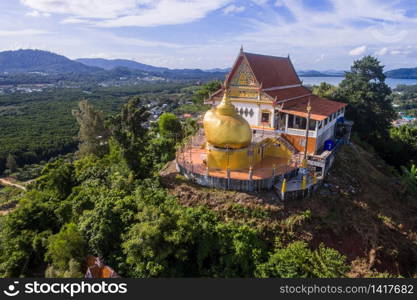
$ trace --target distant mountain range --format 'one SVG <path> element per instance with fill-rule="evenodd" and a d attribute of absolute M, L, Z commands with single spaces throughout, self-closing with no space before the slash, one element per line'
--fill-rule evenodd
<path fill-rule="evenodd" d="M 78 75 L 88 76 L 89 80 L 93 79 L 102 80 L 124 77 L 135 78 L 142 78 L 152 76 L 163 79 L 178 80 L 207 80 L 216 79 L 223 80 L 230 68 L 217 68 L 208 70 L 194 69 L 171 69 L 164 67 L 158 67 L 137 62 L 132 60 L 120 59 L 84 58 L 73 60 L 61 55 L 46 51 L 26 49 L 28 50 L 6 51 L 0 53 L 0 75 L 7 76 L 10 74 L 30 74 L 33 76 L 38 73 L 44 76 L 62 74 L 72 74 L 72 79 Z M 345 71 L 337 70 L 326 70 L 322 71 L 312 70 L 297 70 L 298 76 L 311 77 L 337 77 L 344 76 Z M 417 78 L 417 68 L 402 68 L 388 71 L 385 73 L 387 77 L 404 79 L 411 78 Z"/>
<path fill-rule="evenodd" d="M 297 73 L 299 76 L 308 77 L 337 77 L 344 76 L 344 72 L 346 71 L 332 70 L 323 71 L 311 70 L 301 70 L 297 71 Z"/>
<path fill-rule="evenodd" d="M 99 71 L 102 69 L 94 67 L 88 66 L 81 63 L 69 59 L 64 56 L 45 51 L 37 50 L 18 50 L 16 51 L 8 51 L 0 52 L 0 72 L 17 73 L 39 72 L 46 73 L 90 73 Z"/>
<path fill-rule="evenodd" d="M 53 83 L 66 81 L 84 83 L 95 83 L 111 81 L 139 81 L 194 80 L 223 80 L 226 73 L 216 70 L 205 71 L 198 69 L 172 69 L 161 67 L 157 67 L 140 63 L 132 60 L 116 59 L 115 60 L 82 58 L 77 60 L 71 60 L 64 56 L 47 51 L 27 49 L 27 50 L 8 51 L 0 52 L 0 84 L 44 83 Z"/>
<path fill-rule="evenodd" d="M 417 79 L 417 68 L 399 68 L 401 69 L 396 69 L 385 72 L 385 75 L 390 78 L 407 79 Z"/>
<path fill-rule="evenodd" d="M 106 70 L 110 70 L 119 67 L 123 67 L 131 69 L 144 71 L 155 72 L 160 72 L 169 71 L 170 69 L 162 67 L 157 67 L 137 62 L 132 60 L 120 59 L 114 59 L 92 58 L 80 58 L 75 61 L 91 67 L 98 67 Z"/>

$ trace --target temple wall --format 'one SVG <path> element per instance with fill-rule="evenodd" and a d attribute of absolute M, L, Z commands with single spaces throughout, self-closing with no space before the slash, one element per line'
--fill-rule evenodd
<path fill-rule="evenodd" d="M 234 101 L 235 100 L 231 99 L 232 104 L 236 107 L 238 112 L 240 112 L 241 107 L 245 112 L 246 108 L 250 113 L 250 110 L 252 110 L 253 114 L 248 113 L 247 115 L 244 113 L 240 115 L 245 118 L 251 126 L 256 125 L 259 123 L 259 107 L 258 105 L 254 103 L 250 103 Z"/>
<path fill-rule="evenodd" d="M 304 152 L 305 148 L 305 136 L 297 136 L 293 135 L 283 134 L 285 137 L 298 151 L 303 152 Z M 309 137 L 308 139 L 307 152 L 310 153 L 315 153 L 316 151 L 316 138 L 313 138 Z"/>

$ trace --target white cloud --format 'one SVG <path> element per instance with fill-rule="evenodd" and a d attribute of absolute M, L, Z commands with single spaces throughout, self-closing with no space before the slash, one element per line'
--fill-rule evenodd
<path fill-rule="evenodd" d="M 132 15 L 124 16 L 116 19 L 99 22 L 95 24 L 102 27 L 142 26 L 146 27 L 164 25 L 180 24 L 192 22 L 200 19 L 206 16 L 210 12 L 220 8 L 231 1 L 229 0 L 213 0 L 209 1 L 201 0 L 192 0 L 188 1 L 180 0 L 160 0 L 155 6 Z"/>
<path fill-rule="evenodd" d="M 382 48 L 374 53 L 376 54 L 374 55 L 382 56 L 386 55 L 388 53 L 388 49 L 389 48 L 386 47 Z"/>
<path fill-rule="evenodd" d="M 151 1 L 143 0 L 124 0 L 122 1 L 106 0 L 36 0 L 21 0 L 22 4 L 35 10 L 40 12 L 64 14 L 87 18 L 114 18 L 131 10 L 136 8 L 136 4 L 141 5 L 147 5 L 151 3 Z"/>
<path fill-rule="evenodd" d="M 417 18 L 408 17 L 406 12 L 397 9 L 399 5 L 406 6 L 398 1 L 374 0 L 327 0 L 332 3 L 329 10 L 313 10 L 302 0 L 248 0 L 244 1 L 228 0 L 58 0 L 20 0 L 29 10 L 41 13 L 60 14 L 60 18 L 50 18 L 43 23 L 59 21 L 70 25 L 55 27 L 60 33 L 42 36 L 7 38 L 0 45 L 8 46 L 14 42 L 25 43 L 38 47 L 42 43 L 48 46 L 55 45 L 68 55 L 86 55 L 103 52 L 114 58 L 121 57 L 134 58 L 140 61 L 173 67 L 198 67 L 205 68 L 230 66 L 243 43 L 246 51 L 285 56 L 289 53 L 297 69 L 347 69 L 355 56 L 346 55 L 356 46 L 366 45 L 365 53 L 372 53 L 383 56 L 383 63 L 390 69 L 398 66 L 415 65 L 417 54 Z M 231 5 L 241 6 L 243 2 L 245 6 L 245 20 L 232 28 L 224 28 L 224 33 L 210 37 L 208 33 L 199 41 L 190 38 L 181 31 L 176 32 L 181 43 L 177 44 L 174 39 L 164 40 L 165 32 L 173 32 L 164 27 L 161 36 L 157 30 L 149 41 L 137 35 L 143 32 L 148 36 L 147 29 L 124 31 L 91 27 L 154 26 L 192 22 L 206 17 L 214 11 L 216 15 L 215 22 L 222 22 L 221 17 L 234 21 L 233 16 L 222 17 L 223 10 Z M 7 28 L 13 28 L 13 17 L 9 14 L 0 20 L 4 35 Z M 187 28 L 186 33 L 194 36 L 193 28 Z M 75 23 L 84 23 L 90 26 L 70 26 Z M 281 6 L 287 9 L 274 9 L 274 6 Z M 213 24 L 212 20 L 207 19 L 207 24 Z M 407 45 L 412 45 L 413 49 L 406 49 Z M 326 55 L 323 60 L 321 53 Z M 42 21 L 36 27 L 42 26 Z M 406 54 L 410 59 L 404 59 Z M 407 9 L 415 6 L 409 5 Z"/>
<path fill-rule="evenodd" d="M 51 15 L 48 13 L 40 13 L 39 11 L 35 10 L 32 11 L 27 13 L 26 12 L 26 16 L 35 17 L 48 17 Z"/>
<path fill-rule="evenodd" d="M 393 55 L 407 55 L 412 53 L 411 48 L 407 47 L 406 49 L 395 49 L 390 51 L 390 54 Z"/>
<path fill-rule="evenodd" d="M 63 21 L 65 23 L 80 23 L 84 22 L 98 26 L 105 27 L 143 26 L 142 27 L 187 23 L 198 20 L 204 17 L 210 12 L 219 9 L 232 2 L 234 0 L 126 0 L 121 1 L 109 0 L 21 0 L 21 3 L 31 8 L 40 12 L 68 15 L 71 16 Z"/>
<path fill-rule="evenodd" d="M 60 22 L 63 24 L 77 24 L 86 23 L 90 23 L 90 22 L 84 19 L 74 18 L 75 17 L 71 17 L 69 18 L 64 19 Z"/>
<path fill-rule="evenodd" d="M 351 50 L 350 52 L 349 50 L 349 55 L 352 56 L 358 56 L 364 54 L 367 49 L 368 48 L 364 45 L 362 46 L 360 46 Z"/>
<path fill-rule="evenodd" d="M 317 58 L 313 61 L 316 63 L 322 62 L 325 58 L 325 55 L 323 54 L 321 54 L 320 57 Z"/>
<path fill-rule="evenodd" d="M 28 36 L 39 35 L 48 33 L 46 31 L 33 29 L 24 29 L 22 30 L 0 30 L 0 37 L 11 37 Z"/>
<path fill-rule="evenodd" d="M 245 8 L 244 6 L 237 6 L 233 4 L 232 4 L 223 9 L 223 13 L 226 15 L 238 13 L 242 12 L 246 9 Z"/>

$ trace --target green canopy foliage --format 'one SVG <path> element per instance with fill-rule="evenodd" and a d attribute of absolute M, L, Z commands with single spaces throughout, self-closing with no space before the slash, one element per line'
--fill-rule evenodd
<path fill-rule="evenodd" d="M 181 140 L 182 134 L 182 128 L 181 123 L 175 115 L 171 113 L 164 113 L 159 117 L 158 124 L 159 128 L 159 132 L 165 137 L 173 138 L 177 140 Z"/>
<path fill-rule="evenodd" d="M 345 79 L 340 83 L 335 96 L 338 99 L 348 103 L 349 105 L 346 112 L 346 117 L 354 122 L 354 130 L 364 140 L 371 143 L 376 143 L 388 137 L 388 131 L 396 115 L 393 109 L 390 96 L 391 90 L 385 82 L 385 76 L 383 71 L 383 67 L 377 59 L 371 56 L 366 56 L 361 59 L 354 62 L 350 72 L 345 72 Z"/>
<path fill-rule="evenodd" d="M 341 277 L 350 269 L 345 263 L 346 258 L 339 253 L 335 249 L 328 248 L 321 244 L 318 249 L 314 250 L 309 249 L 307 243 L 299 241 L 290 244 L 283 248 L 276 249 L 274 253 L 272 253 L 267 262 L 259 265 L 256 272 L 259 277 L 263 277 L 302 278 L 320 277 L 324 278 Z"/>
<path fill-rule="evenodd" d="M 47 251 L 45 255 L 45 259 L 51 261 L 52 265 L 58 269 L 64 271 L 68 269 L 70 264 L 71 260 L 81 263 L 85 258 L 85 240 L 81 233 L 78 229 L 76 224 L 72 223 L 68 223 L 63 226 L 57 234 L 50 236 L 48 240 Z"/>
<path fill-rule="evenodd" d="M 79 106 L 78 110 L 73 110 L 73 114 L 75 117 L 79 125 L 79 132 L 78 136 L 80 144 L 78 154 L 81 156 L 89 154 L 94 154 L 99 156 L 103 156 L 107 151 L 107 141 L 109 133 L 108 129 L 104 126 L 104 116 L 102 112 L 94 110 L 90 104 L 85 100 L 79 102 Z"/>
<path fill-rule="evenodd" d="M 211 81 L 203 85 L 198 89 L 194 95 L 193 99 L 195 103 L 203 103 L 204 99 L 208 98 L 210 94 L 211 94 L 220 89 L 221 87 L 221 82 L 219 81 Z"/>

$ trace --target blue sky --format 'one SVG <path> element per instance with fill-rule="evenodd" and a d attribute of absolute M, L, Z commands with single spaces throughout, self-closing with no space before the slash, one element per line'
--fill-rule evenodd
<path fill-rule="evenodd" d="M 133 59 L 143 63 L 174 68 L 203 68 L 230 67 L 242 44 L 245 51 L 280 56 L 290 55 L 297 69 L 348 69 L 353 61 L 367 54 L 376 55 L 388 69 L 403 67 L 417 67 L 417 1 L 407 0 L 217 0 L 8 0 L 0 2 L 0 51 L 31 48 L 53 51 L 71 58 L 92 57 Z"/>

